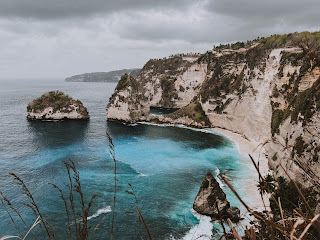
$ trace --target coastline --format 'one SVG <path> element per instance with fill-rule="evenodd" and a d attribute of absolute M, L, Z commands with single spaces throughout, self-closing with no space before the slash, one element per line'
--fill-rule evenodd
<path fill-rule="evenodd" d="M 130 123 L 121 122 L 123 124 L 133 126 L 139 124 L 152 125 L 162 127 L 176 127 L 188 129 L 195 131 L 199 131 L 222 136 L 222 137 L 226 138 L 235 146 L 239 153 L 240 163 L 249 172 L 248 176 L 241 179 L 242 184 L 243 183 L 241 192 L 244 193 L 243 200 L 254 211 L 260 211 L 270 210 L 270 206 L 268 197 L 264 197 L 264 200 L 262 201 L 257 185 L 258 185 L 258 174 L 253 164 L 248 155 L 249 154 L 253 157 L 256 163 L 259 162 L 259 168 L 262 175 L 264 176 L 269 172 L 268 161 L 263 144 L 249 139 L 243 135 L 224 129 L 215 127 L 209 128 L 197 128 L 180 124 L 158 123 L 146 122 L 140 121 L 142 122 Z M 194 211 L 193 214 L 199 221 L 199 223 L 192 227 L 180 240 L 201 239 L 206 239 L 213 234 L 212 230 L 206 231 L 213 228 L 213 223 L 210 217 L 198 214 Z M 243 230 L 243 226 L 249 226 L 251 225 L 250 221 L 253 219 L 250 213 L 246 210 L 244 206 L 240 204 L 239 206 L 243 219 L 240 224 L 235 226 L 240 234 Z"/>
<path fill-rule="evenodd" d="M 259 170 L 262 176 L 266 176 L 270 171 L 268 164 L 268 161 L 265 148 L 263 147 L 263 143 L 257 142 L 251 139 L 249 139 L 245 136 L 238 133 L 233 132 L 229 130 L 216 127 L 206 128 L 197 128 L 180 124 L 157 123 L 147 122 L 137 122 L 137 124 L 143 124 L 161 126 L 171 126 L 180 127 L 197 131 L 201 131 L 210 133 L 222 136 L 228 138 L 235 146 L 238 150 L 241 156 L 241 160 L 256 174 L 252 174 L 246 183 L 245 188 L 246 197 L 245 201 L 253 210 L 258 211 L 270 210 L 270 206 L 268 197 L 264 196 L 262 201 L 257 185 L 258 183 L 258 174 L 252 162 L 249 157 L 249 153 L 251 155 L 259 167 Z"/>
<path fill-rule="evenodd" d="M 244 136 L 240 134 L 224 129 L 215 127 L 216 128 L 209 128 L 213 131 L 226 136 L 233 142 L 238 149 L 240 153 L 248 155 L 249 153 L 257 163 L 258 161 L 259 163 L 259 169 L 262 175 L 266 175 L 269 171 L 268 161 L 265 148 L 263 147 L 263 143 L 260 143 L 250 139 L 248 139 Z"/>
<path fill-rule="evenodd" d="M 233 142 L 238 149 L 239 153 L 247 160 L 251 163 L 253 171 L 256 171 L 248 155 L 250 154 L 258 165 L 259 162 L 259 169 L 262 176 L 266 176 L 270 171 L 268 164 L 268 161 L 265 148 L 264 149 L 263 144 L 247 138 L 240 134 L 224 129 L 214 127 L 216 128 L 210 128 L 212 131 L 220 135 L 226 136 L 228 138 Z M 250 207 L 255 210 L 262 211 L 266 209 L 270 210 L 269 200 L 265 195 L 262 202 L 262 200 L 257 187 L 258 181 L 258 172 L 256 177 L 251 177 L 247 183 L 245 187 L 245 191 L 247 194 L 247 198 L 250 202 Z"/>

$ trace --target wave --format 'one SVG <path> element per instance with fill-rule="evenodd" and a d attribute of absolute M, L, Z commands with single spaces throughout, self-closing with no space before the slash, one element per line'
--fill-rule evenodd
<path fill-rule="evenodd" d="M 149 176 L 149 174 L 147 174 L 139 173 L 139 176 Z"/>
<path fill-rule="evenodd" d="M 111 208 L 111 206 L 107 206 L 107 207 L 99 209 L 98 209 L 96 213 L 88 217 L 87 220 L 89 220 L 97 217 L 102 214 L 108 213 L 112 211 Z"/>
<path fill-rule="evenodd" d="M 213 224 L 210 217 L 202 215 L 198 213 L 194 210 L 192 209 L 191 211 L 194 216 L 199 220 L 199 223 L 190 229 L 187 233 L 181 240 L 193 240 L 191 239 L 204 240 L 211 239 L 211 237 L 213 233 L 212 228 L 213 230 Z"/>
<path fill-rule="evenodd" d="M 138 122 L 135 124 L 140 124 L 147 125 L 163 127 L 174 127 L 186 129 L 194 131 L 206 133 L 221 136 L 229 140 L 234 144 L 234 143 L 231 138 L 224 134 L 214 130 L 215 129 L 209 128 L 204 128 L 200 129 L 200 128 L 189 127 L 182 124 L 175 124 L 165 123 L 161 124 L 146 122 Z"/>
<path fill-rule="evenodd" d="M 218 168 L 215 170 L 216 176 L 215 178 L 216 180 L 219 184 L 220 188 L 223 188 L 224 186 L 224 185 L 218 177 L 219 173 L 220 175 L 220 171 Z"/>

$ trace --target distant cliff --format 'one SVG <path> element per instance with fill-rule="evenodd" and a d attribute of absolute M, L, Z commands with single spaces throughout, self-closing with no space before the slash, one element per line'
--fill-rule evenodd
<path fill-rule="evenodd" d="M 126 75 L 118 84 L 109 102 L 107 109 L 107 118 L 129 122 L 144 121 L 165 123 L 182 124 L 198 127 L 219 127 L 235 132 L 264 145 L 269 157 L 269 166 L 273 169 L 276 176 L 284 175 L 280 163 L 298 180 L 305 185 L 311 183 L 318 184 L 318 172 L 320 172 L 320 141 L 319 137 L 320 111 L 320 32 L 311 33 L 305 32 L 274 36 L 241 43 L 222 45 L 199 56 L 189 56 L 179 55 L 161 59 L 152 59 L 147 62 L 137 78 Z M 178 108 L 179 110 L 171 114 L 161 115 L 150 114 L 150 108 Z"/>
<path fill-rule="evenodd" d="M 118 70 L 107 72 L 100 72 L 88 73 L 72 76 L 65 79 L 66 82 L 118 82 L 123 74 L 127 73 L 135 77 L 137 77 L 140 72 L 141 69 L 134 68 L 136 69 L 126 69 Z"/>

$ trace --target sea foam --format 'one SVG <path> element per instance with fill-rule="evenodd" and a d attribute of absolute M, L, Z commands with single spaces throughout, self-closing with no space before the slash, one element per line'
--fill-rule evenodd
<path fill-rule="evenodd" d="M 96 213 L 88 217 L 87 220 L 89 220 L 97 217 L 102 214 L 108 213 L 112 211 L 110 206 L 107 206 L 107 207 L 99 209 L 98 209 Z"/>

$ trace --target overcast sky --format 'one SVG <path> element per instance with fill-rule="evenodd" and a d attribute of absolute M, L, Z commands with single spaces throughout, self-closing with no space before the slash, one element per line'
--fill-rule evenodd
<path fill-rule="evenodd" d="M 167 56 L 171 54 L 185 52 L 204 52 L 210 49 L 215 44 L 251 39 L 261 36 L 266 36 L 276 33 L 286 33 L 305 30 L 314 31 L 320 30 L 320 0 L 135 0 L 0 0 L 0 71 L 1 77 L 15 78 L 48 77 L 53 78 L 57 77 L 62 78 L 72 75 L 86 72 L 107 71 L 125 68 L 142 67 L 147 60 Z"/>

